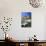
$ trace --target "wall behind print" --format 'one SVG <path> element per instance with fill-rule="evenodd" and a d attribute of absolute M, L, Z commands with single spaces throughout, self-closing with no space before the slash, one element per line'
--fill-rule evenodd
<path fill-rule="evenodd" d="M 30 4 L 29 4 L 28 0 L 20 0 L 18 1 L 18 0 L 0 0 L 0 15 L 2 17 L 6 16 L 6 17 L 13 17 L 12 25 L 10 31 L 8 31 L 8 33 L 12 34 L 13 38 L 16 38 L 17 40 L 28 40 L 29 39 L 29 37 L 32 37 L 33 35 L 36 34 L 38 39 L 41 40 L 44 39 L 44 13 L 46 15 L 45 11 L 46 12 L 45 8 L 38 8 L 38 9 L 36 8 L 36 9 L 34 9 L 30 6 Z M 24 11 L 26 12 L 26 11 L 32 12 L 32 27 L 31 28 L 21 28 L 21 12 Z M 2 39 L 2 36 L 0 37 L 0 39 Z M 3 35 L 0 33 L 1 35 Z M 2 31 L 1 32 L 2 32 Z M 4 39 L 4 38 L 3 39 Z"/>

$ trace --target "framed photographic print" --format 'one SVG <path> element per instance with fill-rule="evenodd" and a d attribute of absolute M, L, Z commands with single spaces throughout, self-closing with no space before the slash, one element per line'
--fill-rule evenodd
<path fill-rule="evenodd" d="M 32 16 L 31 12 L 22 12 L 21 15 L 21 27 L 31 27 L 31 16 Z"/>

